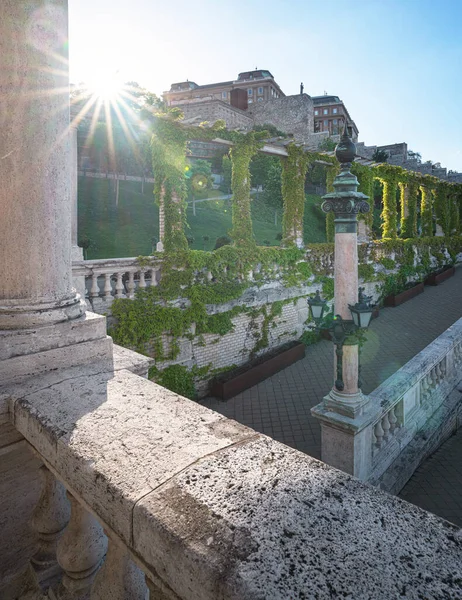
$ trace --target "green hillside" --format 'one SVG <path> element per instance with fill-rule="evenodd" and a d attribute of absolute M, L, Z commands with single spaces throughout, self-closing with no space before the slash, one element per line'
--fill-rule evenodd
<path fill-rule="evenodd" d="M 143 195 L 140 182 L 120 181 L 118 207 L 116 204 L 114 182 L 110 180 L 79 177 L 78 194 L 78 222 L 79 240 L 86 238 L 91 242 L 86 254 L 88 259 L 125 257 L 151 254 L 153 245 L 159 238 L 158 209 L 154 202 L 153 184 L 145 184 Z M 216 238 L 226 235 L 231 228 L 231 209 L 230 200 L 219 200 L 196 201 L 196 213 L 194 217 L 192 205 L 188 205 L 187 216 L 188 226 L 186 235 L 193 240 L 191 248 L 210 250 L 215 246 Z M 253 196 L 252 214 L 255 237 L 258 245 L 279 245 L 280 241 L 282 212 L 264 204 L 261 198 Z M 304 227 L 305 242 L 325 242 L 325 217 L 319 207 L 321 201 L 318 196 L 307 196 Z M 216 197 L 222 194 L 216 190 L 208 190 L 207 197 Z"/>

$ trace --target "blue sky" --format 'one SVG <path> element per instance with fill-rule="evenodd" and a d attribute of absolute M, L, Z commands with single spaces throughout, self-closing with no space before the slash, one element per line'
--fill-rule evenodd
<path fill-rule="evenodd" d="M 297 94 L 302 80 L 309 95 L 335 94 L 341 97 L 359 128 L 360 140 L 371 146 L 406 141 L 410 149 L 420 152 L 423 160 L 437 161 L 452 169 L 462 171 L 462 126 L 458 111 L 462 93 L 462 0 L 284 0 L 177 0 L 171 3 L 157 0 L 70 0 L 70 64 L 72 81 L 83 81 L 102 71 L 119 71 L 124 80 L 133 80 L 159 94 L 170 87 L 171 82 L 189 79 L 201 84 L 234 79 L 238 73 L 256 67 L 270 70 L 286 94 Z"/>

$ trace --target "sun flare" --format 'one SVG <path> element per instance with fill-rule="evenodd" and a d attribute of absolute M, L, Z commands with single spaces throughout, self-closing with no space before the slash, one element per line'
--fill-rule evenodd
<path fill-rule="evenodd" d="M 113 101 L 123 92 L 123 83 L 117 73 L 112 73 L 102 72 L 96 74 L 86 81 L 86 86 L 93 96 L 99 99 L 107 101 Z"/>

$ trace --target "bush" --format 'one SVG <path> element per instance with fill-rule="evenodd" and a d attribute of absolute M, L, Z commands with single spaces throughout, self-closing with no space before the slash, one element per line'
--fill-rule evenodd
<path fill-rule="evenodd" d="M 221 236 L 216 239 L 216 241 L 214 249 L 217 250 L 217 249 L 226 245 L 230 245 L 233 243 L 232 242 L 231 238 L 225 235 L 226 236 Z"/>

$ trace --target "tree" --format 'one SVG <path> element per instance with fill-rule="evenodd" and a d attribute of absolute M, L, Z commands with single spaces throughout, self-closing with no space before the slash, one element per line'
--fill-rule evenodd
<path fill-rule="evenodd" d="M 321 142 L 318 147 L 319 152 L 320 151 L 329 152 L 334 151 L 337 145 L 337 141 L 336 143 L 331 137 L 325 137 Z"/>
<path fill-rule="evenodd" d="M 232 193 L 231 192 L 232 165 L 230 157 L 226 154 L 222 159 L 222 172 L 223 180 L 220 186 L 220 190 L 226 194 Z"/>
<path fill-rule="evenodd" d="M 376 148 L 372 156 L 372 160 L 375 162 L 380 163 L 386 163 L 388 160 L 388 154 L 385 150 L 377 148 Z"/>
<path fill-rule="evenodd" d="M 266 204 L 275 208 L 282 208 L 283 204 L 281 185 L 281 177 L 282 169 L 279 159 L 271 165 L 268 173 L 263 194 L 263 198 Z"/>
<path fill-rule="evenodd" d="M 251 182 L 253 187 L 260 186 L 265 187 L 267 182 L 270 171 L 272 166 L 275 162 L 279 162 L 280 159 L 276 157 L 272 157 L 261 153 L 257 153 L 252 159 L 250 164 Z"/>
<path fill-rule="evenodd" d="M 213 183 L 211 168 L 211 163 L 205 160 L 199 159 L 190 165 L 186 173 L 188 196 L 189 198 L 194 199 L 196 194 L 211 188 Z"/>

